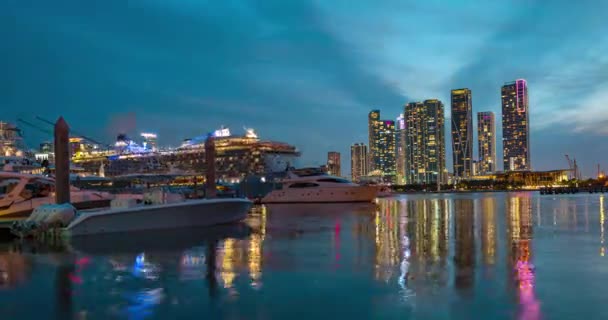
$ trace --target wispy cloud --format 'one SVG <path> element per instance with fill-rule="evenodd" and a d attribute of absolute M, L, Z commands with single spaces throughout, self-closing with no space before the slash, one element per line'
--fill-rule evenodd
<path fill-rule="evenodd" d="M 529 83 L 533 129 L 540 133 L 558 126 L 568 135 L 604 134 L 608 116 L 603 103 L 608 87 L 608 27 L 602 12 L 608 11 L 608 2 L 594 1 L 537 0 L 479 1 L 303 1 L 256 0 L 198 1 L 135 1 L 113 0 L 91 3 L 74 0 L 46 2 L 25 0 L 0 3 L 0 79 L 0 103 L 7 112 L 2 117 L 15 118 L 25 111 L 51 118 L 61 114 L 89 129 L 92 135 L 108 135 L 100 123 L 112 123 L 112 114 L 136 112 L 138 129 L 158 130 L 163 143 L 172 143 L 223 124 L 237 126 L 246 125 L 261 128 L 263 136 L 297 143 L 304 151 L 304 162 L 319 162 L 330 148 L 348 154 L 349 144 L 366 139 L 366 113 L 372 108 L 380 108 L 385 118 L 394 118 L 408 101 L 439 97 L 448 107 L 451 88 L 468 87 L 473 90 L 474 111 L 491 110 L 500 114 L 500 87 L 503 82 L 525 77 Z M 535 162 L 549 168 L 553 159 L 534 152 Z M 533 140 L 533 147 L 543 141 Z"/>

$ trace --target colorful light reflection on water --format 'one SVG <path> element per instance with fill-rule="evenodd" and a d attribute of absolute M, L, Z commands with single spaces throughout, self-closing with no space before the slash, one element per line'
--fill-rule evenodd
<path fill-rule="evenodd" d="M 216 236 L 169 248 L 144 247 L 136 251 L 120 251 L 121 243 L 109 244 L 112 254 L 28 244 L 4 244 L 0 253 L 0 314 L 9 319 L 38 319 L 41 313 L 53 318 L 120 319 L 216 318 L 233 319 L 317 319 L 332 317 L 358 319 L 517 319 L 521 320 L 591 318 L 608 318 L 608 311 L 601 307 L 607 292 L 603 285 L 608 277 L 602 266 L 607 263 L 603 254 L 605 212 L 603 195 L 566 195 L 562 197 L 541 197 L 534 193 L 493 194 L 411 195 L 378 201 L 377 205 L 311 205 L 256 207 L 247 219 L 252 231 L 241 234 L 231 227 L 215 232 Z M 159 243 L 164 245 L 176 239 L 159 237 Z"/>

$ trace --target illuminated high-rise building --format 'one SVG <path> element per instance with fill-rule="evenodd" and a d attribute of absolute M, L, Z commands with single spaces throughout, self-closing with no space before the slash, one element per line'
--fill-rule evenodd
<path fill-rule="evenodd" d="M 339 152 L 331 151 L 332 152 L 328 152 L 327 165 L 328 174 L 336 176 L 341 176 L 341 159 L 340 154 Z"/>
<path fill-rule="evenodd" d="M 375 170 L 379 170 L 386 175 L 394 175 L 396 172 L 396 159 L 395 130 L 395 121 L 391 120 L 380 120 L 379 133 L 377 137 L 377 144 L 378 148 L 374 160 Z"/>
<path fill-rule="evenodd" d="M 157 150 L 157 135 L 153 133 L 141 133 L 141 135 L 144 139 L 143 145 L 144 149 L 155 151 Z"/>
<path fill-rule="evenodd" d="M 445 167 L 445 145 L 444 104 L 439 100 L 434 99 L 421 102 L 408 103 L 404 109 L 405 128 L 406 133 L 405 138 L 405 176 L 407 184 L 417 184 L 440 183 L 445 183 L 444 171 Z"/>
<path fill-rule="evenodd" d="M 451 126 L 454 176 L 458 178 L 466 178 L 471 176 L 473 152 L 473 130 L 472 107 L 472 98 L 470 88 L 451 90 Z"/>
<path fill-rule="evenodd" d="M 396 169 L 398 178 L 397 180 L 399 184 L 405 184 L 405 160 L 406 140 L 405 119 L 403 114 L 400 114 L 396 122 L 396 132 L 395 136 L 396 144 Z"/>
<path fill-rule="evenodd" d="M 353 181 L 358 182 L 360 177 L 368 175 L 368 150 L 366 145 L 362 143 L 356 143 L 351 146 L 351 177 Z"/>
<path fill-rule="evenodd" d="M 502 119 L 503 141 L 503 169 L 506 171 L 531 170 L 529 126 L 528 93 L 527 82 L 523 79 L 519 79 L 513 82 L 507 83 L 501 88 L 502 102 Z"/>
<path fill-rule="evenodd" d="M 370 161 L 369 166 L 369 171 L 379 171 L 384 175 L 394 175 L 396 172 L 396 162 L 395 127 L 395 121 L 389 120 L 380 120 L 380 113 L 377 109 L 370 112 L 368 119 L 369 131 L 369 157 Z"/>
<path fill-rule="evenodd" d="M 496 146 L 495 123 L 495 116 L 493 112 L 478 112 L 477 116 L 478 132 L 478 150 L 479 158 L 477 170 L 478 169 L 477 174 L 482 174 L 480 175 L 491 173 L 496 171 Z"/>
<path fill-rule="evenodd" d="M 368 157 L 368 171 L 372 171 L 375 170 L 375 165 L 374 160 L 377 152 L 378 146 L 378 141 L 377 137 L 379 133 L 380 111 L 378 110 L 372 110 L 368 115 L 368 144 L 369 148 Z"/>

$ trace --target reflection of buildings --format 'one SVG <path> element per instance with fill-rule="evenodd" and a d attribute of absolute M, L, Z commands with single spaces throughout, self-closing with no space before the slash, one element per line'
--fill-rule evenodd
<path fill-rule="evenodd" d="M 469 199 L 454 199 L 454 226 L 455 254 L 454 258 L 455 266 L 455 287 L 458 289 L 467 289 L 472 287 L 474 279 L 475 257 L 475 236 L 474 231 L 475 217 L 474 213 L 473 200 Z"/>
<path fill-rule="evenodd" d="M 398 207 L 399 203 L 395 201 L 384 201 L 380 203 L 379 210 L 376 212 L 375 223 L 376 230 L 375 235 L 375 242 L 376 246 L 375 255 L 375 275 L 376 279 L 381 279 L 388 282 L 392 277 L 396 266 L 400 265 L 401 257 L 399 227 L 399 212 Z"/>
<path fill-rule="evenodd" d="M 418 291 L 422 290 L 429 285 L 429 281 L 435 285 L 439 285 L 443 286 L 447 284 L 447 262 L 449 231 L 448 225 L 449 221 L 449 216 L 447 202 L 438 199 L 411 201 L 407 203 L 407 211 L 412 219 L 409 222 L 408 226 L 410 238 L 412 255 L 411 260 L 412 264 L 409 271 L 413 276 L 412 286 Z"/>
<path fill-rule="evenodd" d="M 605 246 L 605 236 L 604 232 L 605 224 L 605 199 L 603 193 L 600 197 L 600 256 L 605 256 L 606 247 Z"/>
<path fill-rule="evenodd" d="M 262 266 L 263 257 L 262 254 L 262 246 L 265 238 L 266 232 L 267 209 L 264 205 L 263 207 L 257 207 L 251 215 L 259 221 L 259 230 L 251 235 L 249 240 L 248 255 L 248 269 L 252 287 L 257 288 L 261 286 Z"/>
<path fill-rule="evenodd" d="M 484 264 L 489 265 L 494 265 L 496 258 L 496 237 L 497 239 L 496 230 L 496 205 L 494 197 L 487 197 L 480 200 L 481 204 L 481 226 L 480 230 L 481 234 L 481 251 Z"/>
<path fill-rule="evenodd" d="M 25 282 L 27 280 L 29 271 L 29 267 L 24 256 L 20 254 L 16 253 L 9 252 L 7 253 L 0 253 L 0 289 L 12 288 L 18 284 Z"/>
<path fill-rule="evenodd" d="M 508 254 L 509 267 L 513 268 L 516 276 L 516 285 L 521 307 L 520 311 L 523 319 L 539 319 L 539 305 L 534 292 L 535 281 L 534 267 L 532 263 L 532 243 L 531 245 L 533 223 L 532 216 L 531 200 L 528 194 L 513 196 L 507 199 L 507 233 L 509 247 Z"/>

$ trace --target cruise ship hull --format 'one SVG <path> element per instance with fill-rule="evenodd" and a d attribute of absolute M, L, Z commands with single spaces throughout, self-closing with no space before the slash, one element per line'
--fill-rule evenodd
<path fill-rule="evenodd" d="M 287 188 L 273 191 L 261 199 L 261 202 L 266 204 L 275 203 L 343 203 L 366 202 L 370 202 L 374 201 L 378 193 L 378 187 L 374 186 L 344 186 L 342 187 L 324 187 L 305 189 L 291 189 Z"/>

